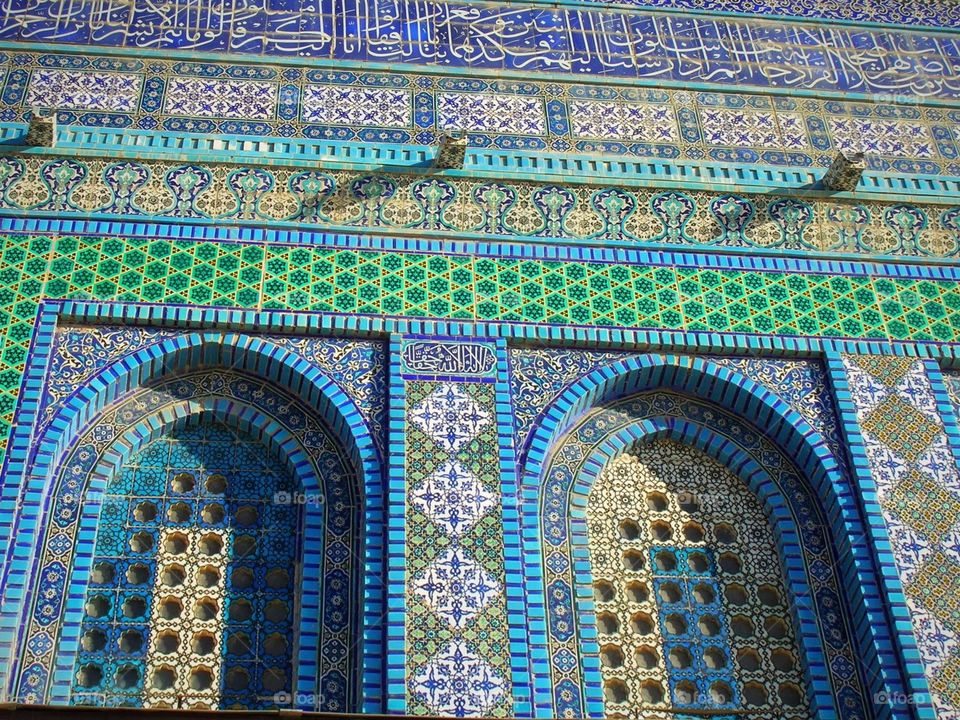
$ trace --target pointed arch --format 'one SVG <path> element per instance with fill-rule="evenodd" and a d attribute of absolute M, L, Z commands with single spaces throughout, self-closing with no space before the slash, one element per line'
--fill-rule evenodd
<path fill-rule="evenodd" d="M 828 530 L 832 554 L 839 564 L 839 578 L 855 597 L 848 610 L 846 624 L 856 635 L 856 652 L 868 665 L 866 679 L 872 692 L 882 689 L 883 675 L 896 681 L 903 674 L 898 653 L 888 651 L 893 641 L 885 606 L 878 611 L 872 600 L 878 593 L 875 563 L 862 533 L 859 509 L 849 501 L 851 493 L 826 442 L 798 413 L 774 393 L 733 370 L 700 358 L 661 354 L 630 357 L 595 370 L 567 386 L 539 416 L 534 430 L 521 453 L 521 494 L 519 499 L 524 540 L 525 582 L 539 591 L 528 596 L 532 658 L 544 658 L 533 662 L 535 706 L 544 714 L 562 714 L 557 699 L 580 690 L 569 683 L 553 692 L 556 681 L 550 677 L 550 606 L 559 602 L 573 602 L 574 592 L 583 593 L 582 579 L 589 568 L 582 551 L 572 553 L 577 587 L 556 591 L 546 585 L 548 536 L 561 516 L 563 522 L 578 522 L 584 511 L 588 486 L 607 462 L 610 455 L 592 455 L 580 465 L 583 476 L 573 479 L 578 489 L 561 503 L 547 506 L 550 468 L 571 432 L 590 415 L 621 401 L 655 392 L 668 392 L 716 407 L 749 424 L 754 431 L 771 441 L 797 468 L 799 479 L 815 499 L 821 522 Z M 699 447 L 721 461 L 749 484 L 761 477 L 755 466 L 736 454 L 720 460 L 729 449 L 728 440 L 702 427 L 681 424 L 652 412 L 634 429 L 631 442 L 666 436 Z M 820 668 L 813 668 L 811 686 L 818 706 L 834 708 L 828 670 L 822 665 L 823 654 L 812 656 Z M 813 617 L 800 619 L 809 650 L 815 648 L 822 630 L 808 623 Z M 602 714 L 602 702 L 593 696 L 581 710 L 588 715 Z M 595 657 L 583 660 L 585 674 L 600 678 Z M 792 531 L 785 525 L 780 537 L 794 543 L 799 537 L 794 518 Z M 580 542 L 583 538 L 582 527 L 567 530 Z M 771 496 L 766 499 L 768 513 L 782 505 L 779 501 L 771 505 Z M 612 436 L 606 452 L 613 452 L 618 439 Z"/>
<path fill-rule="evenodd" d="M 43 536 L 53 509 L 53 484 L 58 470 L 76 439 L 103 410 L 134 391 L 195 370 L 224 370 L 260 379 L 303 403 L 326 427 L 339 444 L 357 475 L 356 500 L 363 506 L 357 529 L 362 529 L 363 585 L 367 589 L 360 618 L 380 618 L 382 611 L 383 494 L 378 451 L 365 417 L 347 393 L 320 369 L 290 351 L 258 336 L 229 332 L 195 332 L 146 346 L 103 367 L 61 405 L 41 437 L 37 438 L 19 476 L 5 478 L 9 486 L 19 487 L 24 509 L 10 535 L 18 540 L 10 544 L 0 584 L 15 601 L 5 603 L 2 622 L 8 626 L 19 624 L 29 611 L 31 587 L 13 587 L 5 582 L 11 564 L 27 564 L 43 544 Z M 356 680 L 362 688 L 364 708 L 377 709 L 382 699 L 381 640 L 376 629 L 364 630 L 362 677 Z M 237 422 L 250 422 L 255 417 L 235 406 Z M 10 672 L 11 682 L 15 683 L 23 668 Z M 19 532 L 20 528 L 30 528 L 32 532 Z M 15 663 L 21 650 L 16 649 Z"/>

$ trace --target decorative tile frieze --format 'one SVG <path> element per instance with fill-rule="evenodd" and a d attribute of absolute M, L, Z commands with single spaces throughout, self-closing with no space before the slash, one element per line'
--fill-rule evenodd
<path fill-rule="evenodd" d="M 960 90 L 943 66 L 958 56 L 954 37 L 898 28 L 866 28 L 802 21 L 786 23 L 748 17 L 724 17 L 652 11 L 640 8 L 519 6 L 509 3 L 477 5 L 450 0 L 432 3 L 428 11 L 412 0 L 384 5 L 368 0 L 325 0 L 319 3 L 288 2 L 280 8 L 259 0 L 239 12 L 230 5 L 215 3 L 205 13 L 181 0 L 159 10 L 150 5 L 111 13 L 100 12 L 95 0 L 81 0 L 66 14 L 54 0 L 38 0 L 28 5 L 7 3 L 0 14 L 0 34 L 6 40 L 84 45 L 102 44 L 132 50 L 228 53 L 529 72 L 546 71 L 570 75 L 599 74 L 653 81 L 708 82 L 728 85 L 859 92 L 877 94 L 957 98 Z M 905 16 L 888 1 L 878 10 L 842 7 L 839 3 L 801 3 L 797 0 L 777 0 L 775 7 L 803 7 L 799 14 L 817 17 L 816 5 L 829 7 L 831 16 Z M 920 17 L 935 17 L 944 24 L 957 26 L 955 15 L 945 4 L 918 11 Z M 766 5 L 736 0 L 746 13 L 762 12 Z M 708 0 L 675 0 L 686 5 L 708 4 Z M 709 0 L 712 9 L 729 9 L 718 0 Z"/>
<path fill-rule="evenodd" d="M 569 112 L 572 134 L 577 140 L 586 138 L 632 142 L 679 143 L 679 127 L 674 108 L 668 105 L 580 100 L 572 100 L 569 104 Z"/>
<path fill-rule="evenodd" d="M 753 148 L 776 148 L 792 150 L 808 150 L 810 145 L 803 126 L 802 116 L 795 114 L 764 112 L 739 109 L 726 109 L 705 107 L 700 113 L 705 142 L 711 145 L 719 146 Z"/>
<path fill-rule="evenodd" d="M 863 429 L 877 437 L 884 437 L 889 448 L 906 461 L 915 462 L 925 451 L 942 430 L 938 423 L 919 411 L 915 406 L 896 395 L 890 395 L 886 399 L 864 415 L 861 424 Z"/>
<path fill-rule="evenodd" d="M 937 551 L 921 568 L 914 581 L 906 586 L 908 594 L 921 603 L 953 634 L 960 632 L 960 564 L 956 559 Z"/>
<path fill-rule="evenodd" d="M 492 423 L 491 413 L 476 404 L 469 394 L 464 392 L 463 385 L 456 383 L 447 383 L 440 386 L 420 404 L 411 409 L 409 416 L 411 422 L 416 425 L 449 452 L 456 452 L 476 437 L 484 428 Z"/>
<path fill-rule="evenodd" d="M 960 498 L 951 493 L 927 473 L 913 470 L 896 485 L 886 498 L 885 505 L 888 511 L 896 515 L 902 523 L 914 531 L 934 542 L 940 542 L 955 527 L 960 516 Z M 904 434 L 910 430 L 903 429 Z"/>
<path fill-rule="evenodd" d="M 276 117 L 277 87 L 275 83 L 242 80 L 175 77 L 168 81 L 164 97 L 164 110 L 165 114 L 191 117 L 266 120 Z"/>
<path fill-rule="evenodd" d="M 448 462 L 441 466 L 419 486 L 413 488 L 410 493 L 410 501 L 428 517 L 443 528 L 450 536 L 457 536 L 466 532 L 493 507 L 497 504 L 497 498 L 477 477 L 458 462 Z"/>
<path fill-rule="evenodd" d="M 304 87 L 301 115 L 302 122 L 347 126 L 400 128 L 409 129 L 413 122 L 410 91 L 387 88 L 310 84 Z"/>
<path fill-rule="evenodd" d="M 361 173 L 332 170 L 126 160 L 114 163 L 73 157 L 0 156 L 0 211 L 48 213 L 58 217 L 96 213 L 141 219 L 155 217 L 244 222 L 306 224 L 338 230 L 361 227 L 439 233 L 458 239 L 464 233 L 545 241 L 582 240 L 597 243 L 708 246 L 885 255 L 948 257 L 960 256 L 960 207 L 823 199 L 772 195 L 742 196 L 728 193 L 686 192 L 510 181 L 504 182 L 436 176 Z M 692 298 L 691 308 L 710 315 L 711 304 Z"/>
<path fill-rule="evenodd" d="M 554 153 L 612 154 L 661 159 L 826 168 L 839 150 L 863 148 L 868 170 L 912 174 L 960 175 L 960 149 L 956 132 L 960 111 L 883 100 L 871 104 L 759 95 L 740 90 L 725 93 L 536 81 L 508 82 L 494 79 L 445 77 L 404 72 L 303 71 L 264 64 L 256 67 L 218 63 L 119 60 L 112 58 L 20 53 L 0 96 L 4 121 L 25 121 L 31 106 L 56 107 L 61 124 L 267 137 L 378 141 L 433 145 L 442 131 L 465 130 L 471 147 L 521 148 Z"/>
<path fill-rule="evenodd" d="M 437 127 L 441 130 L 463 130 L 495 134 L 546 135 L 546 121 L 543 98 L 536 96 L 472 93 L 461 93 L 439 92 L 436 97 Z"/>
<path fill-rule="evenodd" d="M 135 112 L 141 95 L 142 76 L 137 74 L 65 70 L 39 68 L 31 74 L 24 104 L 30 107 L 79 110 L 84 111 Z"/>
<path fill-rule="evenodd" d="M 870 155 L 924 159 L 936 158 L 939 154 L 937 146 L 927 127 L 917 122 L 876 120 L 853 117 L 829 117 L 829 123 L 831 135 L 839 150 L 860 151 Z"/>
<path fill-rule="evenodd" d="M 501 593 L 502 586 L 494 579 L 460 547 L 449 547 L 446 551 L 429 565 L 420 576 L 412 579 L 412 588 L 436 613 L 452 627 L 462 629 L 471 620 L 481 613 L 486 605 Z M 489 507 L 496 505 L 495 500 Z"/>

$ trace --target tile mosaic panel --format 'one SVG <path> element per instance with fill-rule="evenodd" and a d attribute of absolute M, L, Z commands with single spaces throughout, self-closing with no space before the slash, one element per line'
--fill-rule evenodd
<path fill-rule="evenodd" d="M 413 380 L 406 383 L 407 430 L 405 444 L 405 475 L 410 492 L 406 512 L 406 563 L 407 713 L 460 717 L 510 717 L 512 709 L 506 605 L 504 589 L 505 576 L 494 384 L 482 382 L 437 382 Z"/>
<path fill-rule="evenodd" d="M 509 346 L 508 351 L 510 366 L 511 395 L 515 420 L 516 446 L 519 450 L 525 448 L 529 435 L 538 425 L 537 418 L 565 387 L 584 376 L 590 371 L 636 355 L 637 353 L 622 351 L 592 351 L 576 349 L 519 347 Z"/>
<path fill-rule="evenodd" d="M 329 85 L 309 84 L 304 86 L 301 119 L 305 122 L 313 122 L 333 125 L 375 127 L 409 128 L 412 124 L 411 96 L 407 90 Z"/>
<path fill-rule="evenodd" d="M 813 337 L 874 338 L 960 342 L 960 292 L 954 282 L 770 271 L 696 270 L 673 264 L 663 267 L 600 262 L 550 261 L 451 253 L 445 254 L 235 242 L 223 243 L 142 238 L 5 235 L 0 253 L 0 312 L 6 320 L 0 363 L 0 418 L 5 436 L 19 388 L 39 300 L 46 297 L 248 308 L 267 308 L 423 318 L 485 320 L 587 326 L 758 333 Z M 701 308 L 706 301 L 712 302 L 710 313 Z"/>
<path fill-rule="evenodd" d="M 816 360 L 793 359 L 710 357 L 710 361 L 741 373 L 751 380 L 766 388 L 788 403 L 828 444 L 833 453 L 833 458 L 845 473 L 847 462 L 837 417 L 824 366 Z"/>
<path fill-rule="evenodd" d="M 170 115 L 260 120 L 272 119 L 275 115 L 277 102 L 277 85 L 273 83 L 243 80 L 173 77 L 168 81 L 164 95 L 163 112 Z"/>
<path fill-rule="evenodd" d="M 30 107 L 119 112 L 134 113 L 140 100 L 143 77 L 137 74 L 60 70 L 41 67 L 31 74 L 25 102 Z"/>
<path fill-rule="evenodd" d="M 80 326 L 65 324 L 59 326 L 53 336 L 49 367 L 37 429 L 38 436 L 65 401 L 105 366 L 140 349 L 190 333 L 182 329 L 163 329 L 123 325 Z M 263 336 L 266 340 L 291 351 L 335 381 L 342 391 L 352 399 L 371 429 L 376 444 L 383 450 L 385 405 L 385 348 L 381 342 L 368 340 L 332 338 L 311 338 L 288 336 Z"/>
<path fill-rule="evenodd" d="M 269 224 L 311 225 L 336 230 L 370 228 L 442 235 L 459 241 L 466 235 L 547 241 L 584 240 L 594 244 L 712 246 L 888 256 L 960 256 L 960 208 L 941 205 L 914 205 L 766 195 L 742 196 L 730 194 L 530 183 L 521 181 L 502 182 L 437 176 L 371 174 L 345 171 L 213 164 L 203 165 L 150 161 L 107 161 L 64 157 L 0 156 L 0 212 L 45 214 L 59 218 L 71 215 L 86 217 L 95 213 L 139 220 L 154 217 Z M 712 305 L 690 297 L 689 311 L 708 315 Z"/>
<path fill-rule="evenodd" d="M 752 717 L 769 720 L 801 720 L 811 717 L 802 662 L 783 581 L 783 572 L 774 535 L 759 499 L 738 477 L 699 450 L 673 442 L 645 444 L 607 464 L 590 491 L 586 510 L 590 560 L 607 715 L 657 716 L 657 710 L 748 710 Z"/>
<path fill-rule="evenodd" d="M 628 351 L 593 351 L 578 349 L 521 346 L 508 348 L 511 373 L 511 393 L 515 418 L 516 438 L 515 446 L 522 451 L 526 448 L 530 433 L 537 425 L 537 419 L 565 388 L 594 370 L 637 355 Z M 845 468 L 846 462 L 836 414 L 830 396 L 824 367 L 817 361 L 751 357 L 753 358 L 700 355 L 713 363 L 730 368 L 775 393 L 795 410 L 827 441 L 840 467 Z"/>
<path fill-rule="evenodd" d="M 908 358 L 847 355 L 843 358 L 854 406 L 864 440 L 867 459 L 892 546 L 892 555 L 904 588 L 919 652 L 930 686 L 938 717 L 944 720 L 960 719 L 960 694 L 953 682 L 960 653 L 960 596 L 954 592 L 960 568 L 960 473 L 950 448 L 937 405 L 937 400 L 922 361 Z M 960 386 L 955 379 L 947 380 L 955 392 Z"/>
<path fill-rule="evenodd" d="M 497 134 L 545 135 L 547 125 L 542 97 L 518 95 L 440 92 L 436 95 L 437 127 L 442 130 L 454 129 Z"/>
<path fill-rule="evenodd" d="M 725 93 L 538 81 L 510 82 L 490 77 L 461 78 L 429 75 L 291 69 L 280 66 L 131 59 L 18 52 L 10 57 L 11 72 L 0 94 L 0 116 L 6 122 L 23 121 L 32 105 L 59 106 L 62 124 L 253 136 L 321 138 L 433 145 L 442 129 L 465 129 L 472 147 L 522 148 L 555 153 L 602 153 L 673 160 L 757 163 L 797 167 L 827 167 L 839 149 L 863 144 L 870 170 L 901 173 L 960 175 L 960 152 L 956 132 L 960 111 L 899 102 L 893 96 L 863 103 L 758 95 L 740 91 Z"/>
<path fill-rule="evenodd" d="M 211 0 L 202 13 L 186 0 L 176 0 L 160 8 L 131 6 L 103 14 L 94 0 L 80 0 L 70 13 L 62 13 L 56 0 L 38 0 L 28 5 L 7 3 L 0 14 L 0 38 L 27 42 L 105 45 L 133 50 L 234 53 L 239 55 L 346 60 L 531 72 L 542 71 L 572 75 L 599 74 L 656 81 L 707 82 L 741 86 L 780 87 L 953 98 L 960 96 L 956 80 L 957 40 L 949 35 L 938 36 L 904 29 L 871 29 L 805 22 L 773 23 L 751 18 L 698 17 L 634 9 L 522 6 L 510 3 L 478 4 L 453 0 L 439 0 L 426 6 L 413 1 L 382 4 L 373 0 L 327 0 L 307 7 L 295 2 L 280 9 L 259 0 L 239 10 L 229 3 Z"/>

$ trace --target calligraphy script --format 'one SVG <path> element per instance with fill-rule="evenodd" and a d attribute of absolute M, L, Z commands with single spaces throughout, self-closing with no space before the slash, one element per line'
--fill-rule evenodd
<path fill-rule="evenodd" d="M 525 7 L 515 4 L 428 0 L 69 0 L 0 0 L 0 39 L 37 42 L 311 58 L 562 73 L 751 86 L 835 90 L 927 97 L 960 97 L 960 37 L 920 31 L 860 28 L 753 19 L 724 19 L 635 10 Z"/>
<path fill-rule="evenodd" d="M 428 341 L 411 341 L 404 345 L 401 354 L 404 365 L 410 372 L 428 375 L 486 376 L 493 372 L 496 364 L 496 357 L 491 347 L 483 344 Z"/>

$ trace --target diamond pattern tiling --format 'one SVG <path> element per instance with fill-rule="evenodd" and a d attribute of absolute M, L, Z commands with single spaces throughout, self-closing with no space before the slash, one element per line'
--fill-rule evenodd
<path fill-rule="evenodd" d="M 435 522 L 444 527 L 448 535 L 457 536 L 467 531 L 487 512 L 497 504 L 496 495 L 485 487 L 479 478 L 459 463 L 447 461 L 422 483 L 413 489 L 410 494 L 411 502 Z"/>
<path fill-rule="evenodd" d="M 462 628 L 481 612 L 488 603 L 500 593 L 501 585 L 494 579 L 461 548 L 448 547 L 445 552 L 433 561 L 421 575 L 413 580 L 412 585 L 416 593 L 442 618 L 452 627 Z"/>

